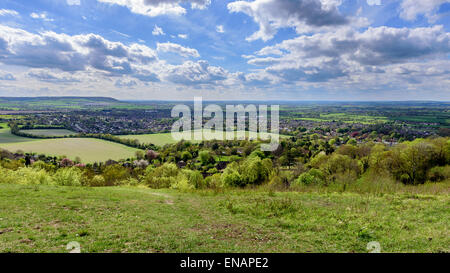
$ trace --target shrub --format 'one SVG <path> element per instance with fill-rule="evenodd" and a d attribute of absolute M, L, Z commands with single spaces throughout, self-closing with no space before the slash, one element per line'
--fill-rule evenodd
<path fill-rule="evenodd" d="M 293 186 L 297 186 L 302 184 L 305 185 L 323 185 L 325 182 L 325 176 L 320 170 L 316 169 L 312 169 L 307 172 L 300 175 L 298 179 L 291 185 Z"/>
<path fill-rule="evenodd" d="M 116 164 L 112 165 L 110 165 L 106 167 L 103 171 L 103 176 L 105 180 L 106 186 L 111 186 L 116 185 L 116 183 L 122 180 L 126 180 L 129 176 L 129 172 L 128 169 L 120 165 Z"/>
<path fill-rule="evenodd" d="M 439 167 L 435 167 L 431 169 L 430 170 L 428 173 L 428 179 L 433 182 L 437 182 L 442 181 L 449 179 L 450 179 L 450 165 L 446 165 L 448 166 Z"/>
<path fill-rule="evenodd" d="M 54 179 L 55 184 L 62 186 L 81 186 L 82 184 L 82 173 L 80 169 L 71 167 L 73 168 L 62 168 L 57 170 L 53 176 L 53 181 Z"/>
<path fill-rule="evenodd" d="M 52 184 L 52 180 L 50 175 L 46 171 L 42 169 L 38 169 L 23 167 L 15 171 L 7 170 L 0 168 L 0 172 L 3 174 L 0 177 L 0 183 L 16 184 L 29 185 L 47 185 Z"/>
<path fill-rule="evenodd" d="M 219 189 L 224 187 L 224 186 L 223 182 L 221 178 L 221 174 L 217 173 L 213 175 L 206 178 L 205 179 L 205 183 L 206 187 L 213 189 Z"/>
<path fill-rule="evenodd" d="M 191 190 L 195 189 L 195 186 L 191 183 L 186 175 L 182 173 L 181 173 L 179 174 L 178 174 L 177 178 L 174 183 L 170 186 L 170 188 L 175 189 L 186 191 L 187 190 Z"/>
<path fill-rule="evenodd" d="M 91 179 L 89 181 L 89 186 L 93 187 L 97 187 L 106 186 L 106 182 L 104 177 L 101 175 L 96 175 Z"/>
<path fill-rule="evenodd" d="M 224 171 L 221 177 L 223 185 L 228 186 L 243 186 L 244 184 L 243 180 L 239 172 L 238 171 L 238 164 L 236 162 L 230 163 Z"/>
<path fill-rule="evenodd" d="M 150 167 L 147 168 L 144 178 L 145 182 L 149 187 L 158 189 L 159 188 L 168 188 L 172 186 L 170 185 L 176 184 L 179 171 L 178 167 L 173 163 L 166 163 L 161 166 L 156 168 Z"/>

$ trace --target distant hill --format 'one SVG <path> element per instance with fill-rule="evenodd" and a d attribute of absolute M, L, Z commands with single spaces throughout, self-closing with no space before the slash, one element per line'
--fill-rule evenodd
<path fill-rule="evenodd" d="M 74 101 L 79 100 L 90 101 L 99 102 L 97 101 L 106 102 L 119 102 L 118 100 L 113 98 L 107 97 L 86 97 L 68 96 L 52 97 L 46 96 L 48 97 L 42 96 L 44 97 L 0 97 L 0 101 L 16 102 L 37 101 L 53 101 L 70 100 Z"/>
<path fill-rule="evenodd" d="M 60 97 L 0 97 L 0 109 L 5 110 L 11 109 L 12 110 L 40 110 L 63 109 L 70 109 L 93 108 L 107 108 L 122 105 L 125 103 L 116 99 L 108 97 L 88 97 L 66 96 L 62 96 Z"/>

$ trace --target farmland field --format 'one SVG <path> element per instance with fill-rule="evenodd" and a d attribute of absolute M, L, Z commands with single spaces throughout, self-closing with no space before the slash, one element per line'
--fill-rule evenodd
<path fill-rule="evenodd" d="M 210 191 L 186 192 L 126 187 L 95 188 L 0 184 L 0 252 L 67 252 L 66 245 L 74 240 L 81 245 L 81 252 L 280 252 L 367 252 L 367 244 L 372 241 L 380 242 L 382 252 L 450 252 L 448 195 L 425 195 L 408 193 L 379 195 L 348 193 L 311 193 L 283 192 L 270 194 L 264 191 L 246 190 L 227 191 L 219 194 Z"/>
<path fill-rule="evenodd" d="M 73 135 L 77 133 L 75 132 L 64 129 L 33 129 L 31 130 L 21 130 L 21 132 L 38 136 L 64 136 Z"/>
<path fill-rule="evenodd" d="M 27 138 L 22 138 L 16 139 L 7 135 L 7 136 L 0 140 L 0 148 L 2 148 L 13 152 L 20 150 L 27 152 L 57 156 L 67 156 L 68 158 L 75 159 L 75 157 L 80 157 L 85 163 L 105 161 L 109 159 L 118 160 L 133 157 L 137 149 L 132 148 L 124 145 L 98 139 L 84 138 L 68 138 L 56 139 L 34 140 L 31 141 Z M 4 138 L 7 142 L 11 138 L 10 143 L 5 143 Z M 19 142 L 20 139 L 24 139 L 25 142 Z"/>
<path fill-rule="evenodd" d="M 36 141 L 36 139 L 27 138 L 11 134 L 10 129 L 8 128 L 4 128 L 0 129 L 0 148 L 1 146 L 1 145 L 9 143 L 16 143 L 27 142 Z"/>
<path fill-rule="evenodd" d="M 178 142 L 178 140 L 176 140 L 172 137 L 171 133 L 163 133 L 159 134 L 153 134 L 131 135 L 122 135 L 119 137 L 126 139 L 135 139 L 139 141 L 141 143 L 145 143 L 145 144 L 149 143 L 153 144 L 157 146 L 163 146 L 167 144 L 173 144 Z M 183 133 L 185 137 L 183 138 L 190 141 L 194 143 L 197 143 L 201 141 L 193 140 L 189 140 L 194 135 L 187 133 Z M 207 137 L 212 140 L 215 137 L 212 135 L 207 135 L 206 132 L 202 135 L 206 138 Z M 241 133 L 244 131 L 235 131 L 235 137 L 237 133 Z M 250 132 L 245 132 L 245 136 L 248 137 L 249 133 Z M 281 137 L 285 137 L 287 136 L 281 135 L 279 136 Z M 272 135 L 268 133 L 267 133 L 264 135 Z"/>

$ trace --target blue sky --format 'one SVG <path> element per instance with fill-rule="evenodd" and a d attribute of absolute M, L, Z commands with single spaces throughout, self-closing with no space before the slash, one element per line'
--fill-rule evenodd
<path fill-rule="evenodd" d="M 450 0 L 415 1 L 411 0 L 253 0 L 243 1 L 199 0 L 54 0 L 19 1 L 3 0 L 0 4 L 0 96 L 110 96 L 122 99 L 160 99 L 179 100 L 202 96 L 206 99 L 246 99 L 325 100 L 450 100 Z"/>

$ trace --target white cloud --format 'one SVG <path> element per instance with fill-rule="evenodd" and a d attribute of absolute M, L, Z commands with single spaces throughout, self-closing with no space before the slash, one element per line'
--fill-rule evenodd
<path fill-rule="evenodd" d="M 30 14 L 30 18 L 31 17 L 34 19 L 40 19 L 44 21 L 54 21 L 54 19 L 48 18 L 46 13 L 45 12 L 43 13 L 39 13 L 39 14 L 34 12 Z"/>
<path fill-rule="evenodd" d="M 181 46 L 181 45 L 169 42 L 165 42 L 167 43 L 157 43 L 157 51 L 164 52 L 169 52 L 176 53 L 182 56 L 187 57 L 189 56 L 194 57 L 200 57 L 200 55 L 196 49 L 189 48 Z"/>
<path fill-rule="evenodd" d="M 225 31 L 223 25 L 219 25 L 217 26 L 216 27 L 216 31 L 219 33 L 224 33 Z"/>
<path fill-rule="evenodd" d="M 0 16 L 7 16 L 5 15 L 13 16 L 17 16 L 20 14 L 17 11 L 8 9 L 0 9 Z"/>
<path fill-rule="evenodd" d="M 350 20 L 339 13 L 337 7 L 342 2 L 337 0 L 299 0 L 295 1 L 289 0 L 255 0 L 251 2 L 243 1 L 236 1 L 228 4 L 227 6 L 230 12 L 242 12 L 253 18 L 253 19 L 259 26 L 259 30 L 246 39 L 250 41 L 261 39 L 265 41 L 272 39 L 277 32 L 279 28 L 290 27 L 294 27 L 298 33 L 309 32 L 316 29 L 331 27 L 348 24 Z"/>
<path fill-rule="evenodd" d="M 367 4 L 371 6 L 376 5 L 381 5 L 381 0 L 367 0 Z"/>
<path fill-rule="evenodd" d="M 188 37 L 188 35 L 186 34 L 178 34 L 178 37 L 182 39 L 187 39 Z"/>
<path fill-rule="evenodd" d="M 80 3 L 81 5 L 80 0 L 68 0 L 66 1 L 68 5 L 80 5 Z"/>
<path fill-rule="evenodd" d="M 136 85 L 138 80 L 145 83 L 174 84 L 196 87 L 210 85 L 219 86 L 234 83 L 236 77 L 219 66 L 211 66 L 205 61 L 192 62 L 187 61 L 180 65 L 171 65 L 158 58 L 155 50 L 141 44 L 134 43 L 127 45 L 120 42 L 115 42 L 104 39 L 102 36 L 94 34 L 70 35 L 57 33 L 49 31 L 35 34 L 21 29 L 0 25 L 0 63 L 6 65 L 12 65 L 29 69 L 22 80 L 13 83 L 22 83 L 25 88 L 31 79 L 42 82 L 41 86 L 50 86 L 60 84 L 63 88 L 75 83 L 81 88 L 88 85 L 92 87 L 95 82 L 109 86 L 112 81 L 114 86 L 124 88 L 130 88 Z M 201 57 L 197 50 L 172 43 L 157 43 L 157 52 L 173 52 L 186 57 Z M 0 74 L 2 80 L 13 80 L 13 76 Z"/>
<path fill-rule="evenodd" d="M 133 74 L 136 69 L 143 65 L 147 65 L 157 60 L 157 56 L 154 50 L 143 45 L 137 44 L 125 45 L 121 43 L 109 41 L 98 35 L 92 34 L 76 35 L 72 36 L 64 34 L 58 34 L 54 32 L 44 32 L 37 34 L 30 33 L 24 30 L 0 25 L 0 62 L 9 65 L 16 65 L 34 68 L 41 68 L 58 69 L 64 71 L 84 71 L 88 69 L 93 69 L 113 75 Z"/>
<path fill-rule="evenodd" d="M 131 12 L 147 16 L 152 17 L 163 15 L 181 15 L 186 13 L 186 10 L 179 3 L 190 3 L 192 9 L 204 9 L 210 4 L 211 0 L 97 0 L 100 2 L 118 5 L 127 7 Z"/>
<path fill-rule="evenodd" d="M 401 10 L 400 17 L 406 20 L 412 21 L 416 19 L 418 15 L 424 14 L 428 18 L 430 22 L 434 22 L 438 19 L 438 15 L 436 15 L 436 11 L 442 4 L 446 3 L 450 3 L 450 0 L 426 0 L 421 1 L 413 0 L 403 0 L 401 4 Z"/>
<path fill-rule="evenodd" d="M 221 67 L 211 66 L 205 61 L 191 62 L 193 61 L 188 61 L 180 65 L 174 66 L 169 66 L 165 78 L 166 80 L 177 84 L 186 85 L 219 84 L 225 80 L 230 76 L 228 72 Z"/>
<path fill-rule="evenodd" d="M 294 39 L 286 40 L 274 46 L 266 47 L 255 53 L 260 56 L 275 55 L 279 57 L 257 57 L 249 58 L 248 63 L 254 65 L 266 67 L 265 71 L 278 77 L 288 82 L 306 81 L 317 82 L 322 82 L 347 76 L 348 77 L 359 71 L 378 72 L 384 67 L 413 62 L 445 58 L 450 52 L 450 33 L 445 32 L 442 26 L 410 29 L 406 28 L 394 28 L 386 27 L 370 28 L 363 32 L 358 32 L 349 28 L 334 32 L 320 33 L 309 36 L 303 35 Z"/>
<path fill-rule="evenodd" d="M 13 74 L 1 71 L 0 72 L 0 80 L 5 81 L 15 81 L 16 79 L 16 78 Z"/>
<path fill-rule="evenodd" d="M 53 73 L 47 70 L 43 69 L 33 69 L 28 72 L 28 76 L 32 78 L 36 79 L 40 81 L 54 83 L 60 83 L 65 84 L 78 83 L 81 81 L 80 80 L 74 77 L 69 73 Z"/>
<path fill-rule="evenodd" d="M 159 27 L 156 25 L 155 25 L 153 30 L 152 33 L 152 34 L 156 36 L 161 35 L 165 35 L 165 34 L 161 27 Z"/>

